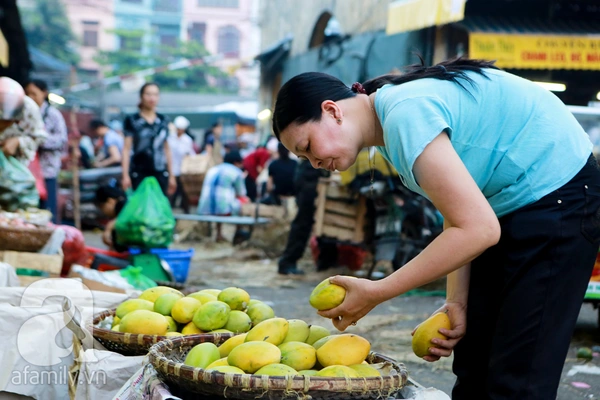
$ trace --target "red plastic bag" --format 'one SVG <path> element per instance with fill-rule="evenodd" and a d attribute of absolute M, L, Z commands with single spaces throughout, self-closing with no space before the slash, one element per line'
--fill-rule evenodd
<path fill-rule="evenodd" d="M 34 159 L 30 163 L 28 167 L 35 179 L 36 188 L 39 194 L 40 200 L 47 200 L 48 194 L 40 164 L 38 154 L 36 154 Z"/>
<path fill-rule="evenodd" d="M 61 274 L 64 277 L 68 275 L 72 264 L 77 264 L 84 265 L 87 261 L 89 257 L 88 253 L 86 249 L 84 237 L 81 231 L 72 226 L 64 225 L 57 225 L 56 228 L 62 228 L 65 232 L 65 239 L 62 246 L 63 254 L 64 254 L 63 263 Z"/>

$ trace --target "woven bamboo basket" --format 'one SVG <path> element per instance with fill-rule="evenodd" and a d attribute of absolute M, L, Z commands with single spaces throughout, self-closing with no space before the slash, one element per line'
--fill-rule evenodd
<path fill-rule="evenodd" d="M 180 177 L 182 183 L 183 189 L 191 205 L 197 205 L 199 200 L 202 187 L 205 176 L 205 174 L 182 174 Z"/>
<path fill-rule="evenodd" d="M 44 227 L 36 228 L 24 228 L 0 227 L 0 250 L 5 250 L 27 252 L 37 252 L 44 246 L 52 234 L 54 229 Z"/>
<path fill-rule="evenodd" d="M 109 350 L 127 356 L 131 356 L 146 355 L 151 347 L 153 345 L 168 338 L 166 336 L 152 335 L 135 334 L 118 332 L 102 328 L 95 326 L 105 319 L 114 316 L 116 309 L 102 311 L 94 315 L 92 320 L 87 326 L 88 331 L 92 332 L 93 337 L 105 347 Z M 200 336 L 204 338 L 203 341 L 210 340 L 215 340 L 215 337 L 228 339 L 232 334 L 222 333 L 224 334 L 211 334 L 189 335 L 190 336 Z"/>
<path fill-rule="evenodd" d="M 212 339 L 208 337 L 191 336 L 183 337 L 169 338 L 151 347 L 147 357 L 162 380 L 175 390 L 224 398 L 241 399 L 309 399 L 313 400 L 326 399 L 385 399 L 397 393 L 408 382 L 408 373 L 404 365 L 382 355 L 371 352 L 367 360 L 369 364 L 380 363 L 388 363 L 394 373 L 388 376 L 361 378 L 351 378 L 295 376 L 283 377 L 259 375 L 221 373 L 188 366 L 183 363 L 188 352 L 196 345 Z M 226 339 L 214 337 L 214 343 L 220 345 Z"/>

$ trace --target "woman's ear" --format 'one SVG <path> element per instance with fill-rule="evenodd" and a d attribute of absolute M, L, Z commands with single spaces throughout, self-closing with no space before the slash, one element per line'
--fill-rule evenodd
<path fill-rule="evenodd" d="M 342 112 L 340 108 L 337 103 L 331 100 L 326 100 L 322 102 L 321 108 L 323 113 L 322 118 L 328 117 L 328 116 L 340 123 L 343 117 Z"/>

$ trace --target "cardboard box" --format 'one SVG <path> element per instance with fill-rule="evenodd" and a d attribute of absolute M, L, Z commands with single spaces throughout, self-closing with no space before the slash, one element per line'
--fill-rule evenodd
<path fill-rule="evenodd" d="M 73 278 L 81 280 L 84 285 L 88 288 L 93 291 L 101 291 L 106 292 L 126 294 L 126 290 L 107 285 L 103 283 L 93 280 L 84 277 L 78 273 L 71 271 L 68 276 L 69 278 Z"/>
<path fill-rule="evenodd" d="M 35 281 L 49 277 L 54 278 L 60 277 L 63 261 L 62 249 L 59 254 L 53 255 L 26 252 L 8 251 L 0 251 L 0 261 L 7 263 L 16 269 L 20 268 L 36 270 L 48 273 L 47 277 L 39 276 L 30 276 L 18 275 L 21 286 L 26 286 Z"/>

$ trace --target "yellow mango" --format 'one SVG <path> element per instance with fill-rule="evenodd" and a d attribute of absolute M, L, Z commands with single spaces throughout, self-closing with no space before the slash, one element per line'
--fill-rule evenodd
<path fill-rule="evenodd" d="M 232 366 L 226 365 L 228 366 L 216 366 L 211 368 L 211 371 L 222 372 L 220 373 L 240 374 L 245 374 L 245 373 L 242 369 Z"/>
<path fill-rule="evenodd" d="M 231 310 L 245 310 L 247 307 L 250 300 L 250 295 L 244 290 L 240 288 L 234 287 L 229 287 L 222 290 L 217 297 L 218 300 L 226 303 L 230 306 Z"/>
<path fill-rule="evenodd" d="M 218 297 L 219 293 L 220 295 L 221 290 L 217 289 L 203 289 L 196 293 L 206 293 L 211 295 L 215 297 Z"/>
<path fill-rule="evenodd" d="M 121 303 L 116 309 L 115 314 L 118 318 L 122 319 L 125 315 L 133 311 L 138 310 L 144 310 L 153 311 L 155 305 L 151 302 L 143 299 L 128 299 Z"/>
<path fill-rule="evenodd" d="M 227 357 L 223 357 L 213 362 L 204 369 L 209 370 L 215 367 L 220 366 L 228 366 Z"/>
<path fill-rule="evenodd" d="M 330 335 L 323 337 L 318 340 L 311 345 L 317 350 L 324 344 L 329 340 L 334 337 L 339 335 Z"/>
<path fill-rule="evenodd" d="M 362 364 L 357 364 L 351 365 L 348 367 L 356 371 L 360 377 L 376 377 L 381 376 L 380 372 L 376 369 L 370 365 L 361 363 Z"/>
<path fill-rule="evenodd" d="M 288 332 L 283 342 L 305 342 L 309 336 L 310 332 L 310 327 L 308 323 L 302 320 L 298 319 L 288 319 Z"/>
<path fill-rule="evenodd" d="M 139 299 L 147 300 L 151 302 L 155 302 L 157 298 L 166 293 L 174 293 L 180 296 L 180 297 L 184 297 L 183 293 L 173 288 L 165 286 L 155 286 L 157 287 L 149 288 L 142 292 L 138 298 Z"/>
<path fill-rule="evenodd" d="M 111 327 L 113 327 L 119 324 L 120 322 L 120 318 L 115 315 L 113 318 L 113 323 L 112 321 Z"/>
<path fill-rule="evenodd" d="M 309 298 L 310 305 L 318 310 L 327 310 L 336 307 L 342 303 L 345 297 L 346 292 L 343 287 L 330 283 L 329 278 L 327 278 L 317 285 L 313 290 Z"/>
<path fill-rule="evenodd" d="M 183 334 L 179 332 L 168 332 L 164 335 L 167 337 L 178 337 L 183 336 Z"/>
<path fill-rule="evenodd" d="M 182 334 L 185 335 L 201 334 L 206 332 L 199 329 L 193 322 L 190 322 L 184 326 L 181 331 Z"/>
<path fill-rule="evenodd" d="M 298 371 L 299 376 L 300 375 L 309 376 L 315 376 L 318 372 L 318 370 L 310 369 L 308 370 L 302 370 Z"/>
<path fill-rule="evenodd" d="M 438 332 L 440 328 L 448 329 L 452 329 L 450 320 L 447 314 L 443 312 L 439 312 L 429 317 L 418 326 L 412 338 L 412 348 L 414 353 L 421 358 L 429 354 L 429 347 L 436 347 L 431 341 L 431 339 L 436 338 L 446 340 L 447 337 Z"/>
<path fill-rule="evenodd" d="M 219 346 L 219 350 L 221 357 L 225 357 L 228 356 L 232 349 L 243 343 L 244 343 L 246 335 L 245 333 L 243 334 L 237 335 L 232 337 L 228 339 L 222 344 Z"/>
<path fill-rule="evenodd" d="M 177 332 L 178 330 L 178 326 L 176 322 L 173 318 L 169 316 L 165 316 L 165 318 L 167 321 L 168 325 L 167 332 Z"/>
<path fill-rule="evenodd" d="M 220 301 L 211 301 L 200 306 L 197 310 L 193 317 L 194 324 L 200 329 L 206 331 L 212 331 L 224 327 L 228 320 L 231 309 L 228 304 Z"/>
<path fill-rule="evenodd" d="M 217 347 L 214 343 L 210 342 L 205 342 L 197 345 L 192 348 L 187 355 L 185 359 L 184 364 L 192 367 L 200 368 L 204 368 L 221 358 Z"/>
<path fill-rule="evenodd" d="M 112 332 L 113 331 L 120 332 L 120 325 L 118 324 L 111 327 Z"/>
<path fill-rule="evenodd" d="M 156 312 L 145 310 L 137 310 L 127 313 L 121 320 L 119 327 L 120 332 L 137 334 L 158 335 L 164 335 L 167 333 L 168 323 L 164 316 Z"/>
<path fill-rule="evenodd" d="M 172 307 L 171 314 L 174 320 L 179 323 L 186 324 L 192 321 L 196 311 L 202 306 L 201 302 L 194 298 L 188 297 L 183 297 L 176 301 Z"/>
<path fill-rule="evenodd" d="M 326 328 L 322 326 L 312 324 L 314 325 L 310 325 L 309 330 L 309 335 L 305 341 L 307 343 L 311 345 L 312 345 L 320 339 L 322 338 L 330 335 L 330 331 Z"/>
<path fill-rule="evenodd" d="M 313 368 L 316 362 L 316 351 L 314 347 L 304 342 L 284 342 L 278 346 L 281 352 L 281 363 L 290 366 L 296 371 L 309 369 Z"/>
<path fill-rule="evenodd" d="M 354 370 L 347 366 L 339 365 L 333 365 L 324 368 L 317 372 L 314 376 L 329 377 L 359 378 L 359 374 Z"/>
<path fill-rule="evenodd" d="M 173 307 L 176 302 L 181 298 L 178 294 L 174 293 L 165 293 L 157 298 L 154 303 L 154 311 L 166 316 L 170 316 Z"/>
<path fill-rule="evenodd" d="M 227 329 L 222 328 L 220 329 L 216 329 L 208 332 L 213 333 L 224 333 L 231 334 L 235 333 Z"/>
<path fill-rule="evenodd" d="M 275 364 L 270 364 L 263 367 L 254 373 L 256 375 L 281 376 L 293 376 L 298 375 L 297 371 L 291 367 L 287 365 L 279 363 L 273 363 Z"/>
<path fill-rule="evenodd" d="M 247 334 L 245 340 L 246 342 L 257 341 L 265 341 L 273 344 L 277 346 L 282 343 L 288 333 L 289 325 L 288 321 L 283 318 L 272 318 L 261 322 L 251 329 Z"/>
<path fill-rule="evenodd" d="M 281 352 L 279 348 L 273 344 L 265 341 L 253 341 L 243 343 L 232 349 L 227 358 L 229 365 L 237 367 L 248 373 L 252 374 L 261 368 L 266 365 L 280 362 L 281 358 Z"/>
<path fill-rule="evenodd" d="M 251 318 L 252 324 L 254 326 L 263 321 L 269 319 L 274 318 L 275 316 L 274 310 L 267 304 L 263 302 L 257 301 L 253 303 L 252 299 L 246 311 L 247 315 Z"/>
<path fill-rule="evenodd" d="M 347 365 L 359 364 L 367 358 L 370 350 L 370 345 L 369 341 L 357 335 L 351 334 L 342 334 L 338 335 L 334 335 L 316 350 L 319 363 L 324 367 L 335 365 Z"/>
<path fill-rule="evenodd" d="M 217 301 L 217 297 L 211 294 L 204 292 L 199 292 L 192 293 L 186 296 L 191 297 L 196 299 L 200 301 L 203 305 L 204 304 L 210 301 Z"/>
<path fill-rule="evenodd" d="M 229 315 L 227 322 L 224 327 L 226 329 L 231 331 L 235 333 L 244 333 L 250 330 L 252 326 L 252 322 L 249 316 L 245 312 L 237 310 L 232 310 Z"/>

